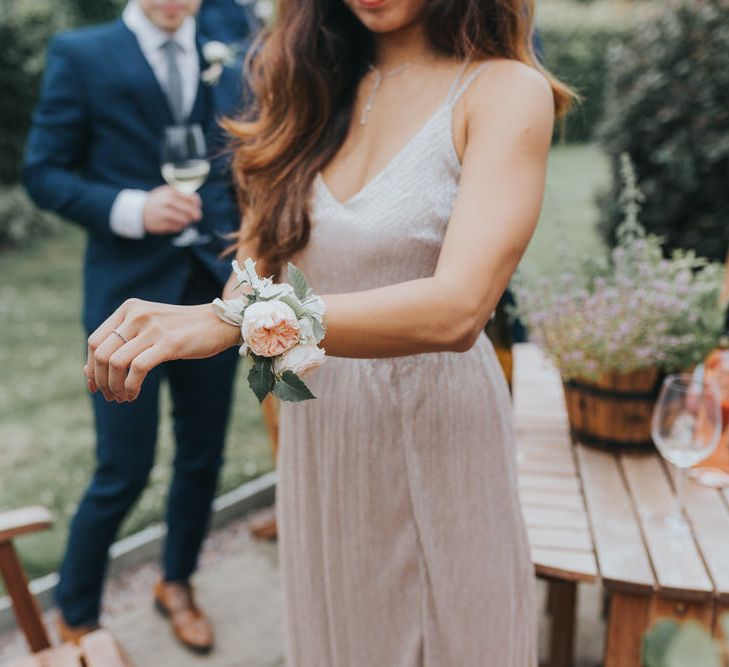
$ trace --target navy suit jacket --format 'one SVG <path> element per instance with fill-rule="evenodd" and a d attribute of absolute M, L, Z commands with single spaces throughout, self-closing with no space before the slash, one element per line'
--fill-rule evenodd
<path fill-rule="evenodd" d="M 261 21 L 254 15 L 253 2 L 242 4 L 235 0 L 204 0 L 198 14 L 198 30 L 207 37 L 227 43 L 234 43 L 244 54 L 248 51 L 256 34 L 261 26 Z"/>
<path fill-rule="evenodd" d="M 117 236 L 110 230 L 109 219 L 113 202 L 121 190 L 128 188 L 150 190 L 164 183 L 160 171 L 160 149 L 164 126 L 174 124 L 168 102 L 133 33 L 119 20 L 109 24 L 62 33 L 54 37 L 49 46 L 45 76 L 27 144 L 23 178 L 28 193 L 39 206 L 54 211 L 88 231 L 88 241 L 84 265 L 84 324 L 92 331 L 126 299 L 132 296 L 167 303 L 178 303 L 194 258 L 206 266 L 222 285 L 230 272 L 229 260 L 220 259 L 220 254 L 231 242 L 224 237 L 239 227 L 239 216 L 226 156 L 220 155 L 226 142 L 216 119 L 238 112 L 244 100 L 241 67 L 227 67 L 216 85 L 199 84 L 197 97 L 188 121 L 203 125 L 210 153 L 218 156 L 212 161 L 210 177 L 199 191 L 202 200 L 203 218 L 199 225 L 200 231 L 213 237 L 211 243 L 181 249 L 171 244 L 171 236 L 148 235 L 138 241 Z M 201 70 L 207 65 L 200 54 Z"/>

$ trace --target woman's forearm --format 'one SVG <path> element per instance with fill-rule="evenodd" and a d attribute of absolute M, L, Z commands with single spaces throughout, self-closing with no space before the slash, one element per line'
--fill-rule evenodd
<path fill-rule="evenodd" d="M 327 334 L 322 344 L 329 355 L 358 358 L 390 357 L 441 351 L 465 351 L 473 345 L 500 296 L 500 291 L 496 288 L 484 299 L 469 298 L 444 281 L 437 278 L 424 278 L 381 288 L 347 294 L 324 295 L 323 299 L 327 306 Z"/>

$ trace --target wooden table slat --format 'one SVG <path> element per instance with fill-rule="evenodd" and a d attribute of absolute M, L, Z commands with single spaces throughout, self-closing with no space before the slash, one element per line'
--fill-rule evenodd
<path fill-rule="evenodd" d="M 82 667 L 79 648 L 71 644 L 65 644 L 14 660 L 5 666 L 7 667 Z"/>
<path fill-rule="evenodd" d="M 534 435 L 537 433 L 555 438 L 569 434 L 569 425 L 559 418 L 559 413 L 551 418 L 540 417 L 532 415 L 525 415 L 516 413 L 517 425 L 517 434 L 525 431 Z"/>
<path fill-rule="evenodd" d="M 45 507 L 39 506 L 30 506 L 22 508 L 0 512 L 0 542 L 11 540 L 20 535 L 46 529 L 52 525 L 52 518 L 50 513 Z"/>
<path fill-rule="evenodd" d="M 559 477 L 552 477 L 548 476 L 524 473 L 519 475 L 519 485 L 521 489 L 527 489 L 537 491 L 548 491 L 568 493 L 580 493 L 580 486 L 577 478 Z"/>
<path fill-rule="evenodd" d="M 528 460 L 549 463 L 573 463 L 573 456 L 571 447 L 556 447 L 548 446 L 542 443 L 526 443 L 522 441 L 517 443 L 517 461 Z"/>
<path fill-rule="evenodd" d="M 2 667 L 42 667 L 42 664 L 38 660 L 38 658 L 34 655 L 29 655 L 17 658 L 8 663 L 4 663 Z"/>
<path fill-rule="evenodd" d="M 685 483 L 684 501 L 685 509 L 690 521 L 703 558 L 716 588 L 717 594 L 729 602 L 729 506 L 724 501 L 720 492 L 715 489 L 705 487 L 689 479 Z"/>
<path fill-rule="evenodd" d="M 67 643 L 47 651 L 47 659 L 41 663 L 48 667 L 81 667 L 80 650 L 74 645 Z"/>
<path fill-rule="evenodd" d="M 527 527 L 530 545 L 534 548 L 559 548 L 566 551 L 577 551 L 593 553 L 593 546 L 591 537 L 588 530 L 577 530 L 561 528 L 547 528 L 534 526 L 536 527 Z"/>
<path fill-rule="evenodd" d="M 86 667 L 129 667 L 128 661 L 111 633 L 106 630 L 101 629 L 84 636 L 81 641 L 81 645 L 86 661 Z"/>
<path fill-rule="evenodd" d="M 534 461 L 527 457 L 523 458 L 517 457 L 518 469 L 520 473 L 544 475 L 560 477 L 569 477 L 574 478 L 576 474 L 574 463 L 558 462 Z"/>
<path fill-rule="evenodd" d="M 533 527 L 556 528 L 562 528 L 575 531 L 585 531 L 589 530 L 589 526 L 587 518 L 584 514 L 570 511 L 550 508 L 542 508 L 526 506 L 523 509 L 524 518 L 527 526 Z"/>
<path fill-rule="evenodd" d="M 579 444 L 576 448 L 591 527 L 602 577 L 608 587 L 617 585 L 622 590 L 651 591 L 655 588 L 655 578 L 645 548 L 638 521 L 634 514 L 620 470 L 614 456 Z"/>
<path fill-rule="evenodd" d="M 713 594 L 714 588 L 691 532 L 676 530 L 666 523 L 665 516 L 677 508 L 676 498 L 661 461 L 655 456 L 639 456 L 622 454 L 619 459 L 634 500 L 643 533 L 656 577 L 657 586 L 670 596 L 693 598 L 709 597 Z"/>
<path fill-rule="evenodd" d="M 522 489 L 519 494 L 522 506 L 532 506 L 544 508 L 551 508 L 567 510 L 585 515 L 585 509 L 582 496 L 578 493 L 571 493 L 534 491 L 527 489 Z"/>
<path fill-rule="evenodd" d="M 597 579 L 598 571 L 594 553 L 568 551 L 560 549 L 552 549 L 533 547 L 531 552 L 536 571 L 541 576 L 558 578 L 570 581 L 576 581 L 593 582 Z"/>

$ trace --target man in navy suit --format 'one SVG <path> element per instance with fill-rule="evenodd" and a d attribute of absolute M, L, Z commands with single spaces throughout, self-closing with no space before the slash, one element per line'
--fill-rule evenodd
<path fill-rule="evenodd" d="M 212 159 L 210 175 L 198 194 L 186 195 L 164 184 L 160 172 L 160 146 L 166 125 L 199 124 L 204 130 L 211 155 L 219 154 L 225 142 L 215 120 L 238 111 L 243 99 L 241 67 L 227 67 L 211 85 L 201 83 L 200 76 L 207 68 L 194 18 L 200 0 L 131 0 L 121 19 L 110 24 L 59 34 L 50 43 L 44 81 L 27 146 L 23 183 L 36 203 L 82 226 L 89 233 L 84 265 L 84 325 L 92 332 L 128 297 L 176 304 L 207 303 L 220 294 L 229 273 L 229 262 L 219 257 L 240 222 L 231 180 L 223 158 Z M 108 551 L 120 524 L 144 488 L 154 460 L 160 381 L 166 377 L 172 394 L 176 453 L 166 515 L 167 533 L 163 556 L 164 576 L 155 589 L 156 606 L 170 618 L 177 637 L 193 650 L 208 651 L 213 645 L 212 627 L 195 603 L 190 581 L 205 534 L 220 467 L 231 401 L 236 357 L 235 350 L 207 360 L 172 362 L 148 380 L 139 401 L 123 404 L 109 403 L 96 394 L 93 399 L 97 438 L 97 468 L 74 517 L 57 590 L 62 638 L 73 640 L 97 626 Z M 180 248 L 175 237 L 194 224 L 207 242 Z"/>

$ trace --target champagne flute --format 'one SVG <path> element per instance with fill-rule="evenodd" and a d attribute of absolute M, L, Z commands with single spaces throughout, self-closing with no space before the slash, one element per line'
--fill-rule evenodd
<path fill-rule="evenodd" d="M 652 418 L 652 436 L 660 454 L 676 467 L 676 482 L 677 508 L 665 519 L 672 527 L 684 529 L 688 526 L 683 515 L 683 481 L 685 470 L 709 456 L 718 444 L 722 428 L 720 395 L 716 383 L 704 377 L 702 366 L 693 374 L 670 374 L 664 381 Z"/>
<path fill-rule="evenodd" d="M 210 171 L 210 163 L 207 157 L 207 151 L 203 131 L 199 124 L 170 126 L 165 128 L 161 154 L 161 170 L 164 180 L 172 187 L 181 192 L 189 195 L 194 193 L 203 185 Z M 184 247 L 206 243 L 210 240 L 209 236 L 201 235 L 196 225 L 191 225 L 172 240 L 173 246 Z"/>

